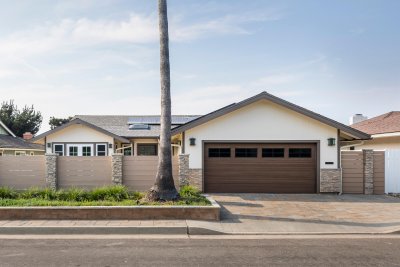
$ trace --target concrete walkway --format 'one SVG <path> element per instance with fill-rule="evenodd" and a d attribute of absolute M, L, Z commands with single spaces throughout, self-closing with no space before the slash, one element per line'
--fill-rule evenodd
<path fill-rule="evenodd" d="M 212 196 L 222 207 L 221 215 L 222 220 L 218 222 L 182 220 L 109 220 L 90 221 L 46 220 L 24 221 L 19 220 L 11 221 L 0 221 L 0 234 L 6 235 L 19 234 L 166 234 L 225 234 L 248 235 L 283 234 L 372 234 L 400 232 L 400 198 L 384 196 L 346 195 L 339 196 L 335 195 L 286 195 L 264 194 L 213 194 Z"/>

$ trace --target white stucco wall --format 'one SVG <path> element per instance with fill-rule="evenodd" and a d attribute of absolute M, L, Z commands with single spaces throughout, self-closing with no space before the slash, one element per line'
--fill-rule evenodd
<path fill-rule="evenodd" d="M 46 141 L 48 143 L 66 142 L 71 143 L 77 142 L 82 143 L 82 142 L 93 143 L 98 143 L 105 142 L 113 144 L 113 148 L 109 150 L 109 154 L 113 153 L 114 147 L 114 138 L 95 130 L 88 127 L 80 124 L 75 124 L 77 125 L 72 125 L 59 131 L 54 133 L 47 136 Z M 52 149 L 46 146 L 46 152 L 50 154 Z"/>
<path fill-rule="evenodd" d="M 268 141 L 280 141 L 298 140 L 309 141 L 320 140 L 320 168 L 337 168 L 337 140 L 335 146 L 328 146 L 328 138 L 337 138 L 337 129 L 266 100 L 261 100 L 257 102 L 186 131 L 185 134 L 185 153 L 190 155 L 189 168 L 202 168 L 202 141 L 212 140 L 213 141 L 221 140 Z M 190 146 L 188 140 L 192 137 L 196 138 L 196 146 Z M 326 165 L 325 162 L 334 162 L 334 165 Z"/>

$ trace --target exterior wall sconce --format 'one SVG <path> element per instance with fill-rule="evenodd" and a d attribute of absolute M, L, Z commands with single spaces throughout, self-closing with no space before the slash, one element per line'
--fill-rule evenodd
<path fill-rule="evenodd" d="M 328 138 L 328 146 L 335 146 L 336 140 L 335 138 Z"/>
<path fill-rule="evenodd" d="M 52 144 L 53 143 L 47 143 L 47 148 L 51 148 Z"/>
<path fill-rule="evenodd" d="M 113 145 L 110 143 L 108 147 L 110 148 L 108 149 L 112 149 Z"/>
<path fill-rule="evenodd" d="M 196 140 L 196 138 L 192 138 L 194 137 L 190 138 L 189 139 L 190 146 L 195 146 Z"/>

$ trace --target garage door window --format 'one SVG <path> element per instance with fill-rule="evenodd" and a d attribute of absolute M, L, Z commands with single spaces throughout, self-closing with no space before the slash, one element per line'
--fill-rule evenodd
<path fill-rule="evenodd" d="M 284 148 L 263 148 L 262 151 L 262 157 L 282 158 L 284 157 Z"/>
<path fill-rule="evenodd" d="M 292 158 L 311 158 L 311 148 L 289 148 L 289 157 Z"/>
<path fill-rule="evenodd" d="M 208 152 L 208 156 L 211 157 L 229 157 L 231 156 L 231 152 L 230 148 L 209 148 Z"/>
<path fill-rule="evenodd" d="M 236 148 L 235 151 L 235 157 L 241 158 L 245 157 L 256 158 L 257 156 L 257 148 Z"/>

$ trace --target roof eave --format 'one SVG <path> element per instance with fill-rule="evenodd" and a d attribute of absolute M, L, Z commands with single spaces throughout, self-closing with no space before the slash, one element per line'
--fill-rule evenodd
<path fill-rule="evenodd" d="M 72 125 L 81 124 L 100 132 L 106 135 L 110 136 L 119 141 L 124 142 L 129 142 L 129 140 L 123 137 L 114 134 L 104 129 L 78 118 L 76 118 L 71 121 L 67 123 L 41 134 L 31 139 L 31 142 L 35 142 L 40 140 L 49 135 L 59 131 L 63 129 Z"/>

